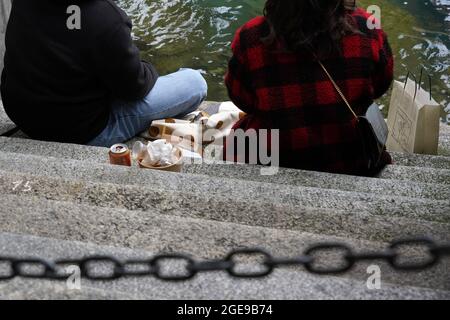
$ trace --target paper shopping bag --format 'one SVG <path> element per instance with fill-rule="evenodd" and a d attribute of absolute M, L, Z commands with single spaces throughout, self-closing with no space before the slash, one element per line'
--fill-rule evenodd
<path fill-rule="evenodd" d="M 388 119 L 389 135 L 387 143 L 387 150 L 398 152 L 436 155 L 438 151 L 439 136 L 440 114 L 441 107 L 432 97 L 431 93 L 425 90 L 414 81 L 408 81 L 407 79 L 406 84 L 396 81 L 394 83 Z"/>

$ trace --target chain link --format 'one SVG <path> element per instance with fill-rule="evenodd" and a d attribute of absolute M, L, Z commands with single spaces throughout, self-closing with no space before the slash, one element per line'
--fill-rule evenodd
<path fill-rule="evenodd" d="M 400 270 L 409 271 L 418 271 L 430 268 L 438 263 L 441 256 L 431 251 L 436 246 L 433 240 L 426 238 L 419 238 L 417 239 L 410 239 L 397 241 L 393 243 L 390 247 L 395 253 L 392 258 L 388 260 L 392 267 Z M 421 261 L 401 262 L 402 258 L 402 254 L 400 252 L 400 248 L 411 247 L 409 246 L 420 247 L 424 248 L 427 253 L 428 257 L 426 257 Z"/>
<path fill-rule="evenodd" d="M 305 255 L 312 258 L 311 261 L 304 264 L 306 269 L 310 272 L 316 274 L 322 275 L 331 274 L 341 274 L 346 272 L 353 268 L 357 260 L 347 258 L 353 255 L 351 248 L 346 245 L 342 244 L 335 244 L 329 243 L 327 244 L 320 244 L 310 248 L 306 250 Z M 320 263 L 316 263 L 318 259 L 314 257 L 314 256 L 321 252 L 334 251 L 337 250 L 342 251 L 343 264 L 332 267 L 320 267 Z M 319 266 L 316 265 L 319 264 Z"/>
<path fill-rule="evenodd" d="M 181 254 L 162 254 L 155 257 L 151 262 L 151 264 L 155 270 L 154 276 L 158 279 L 168 281 L 184 281 L 189 280 L 196 276 L 199 270 L 194 269 L 195 262 L 194 259 L 189 256 Z M 162 271 L 160 262 L 165 260 L 168 261 L 177 261 L 187 263 L 185 268 L 186 272 L 182 274 L 165 275 Z"/>
<path fill-rule="evenodd" d="M 276 268 L 297 266 L 303 267 L 310 273 L 321 275 L 331 275 L 345 273 L 349 271 L 359 262 L 379 260 L 387 262 L 394 270 L 416 272 L 430 269 L 439 263 L 442 259 L 450 257 L 450 243 L 439 244 L 428 238 L 416 238 L 396 241 L 392 242 L 384 251 L 355 252 L 349 245 L 338 243 L 320 243 L 309 247 L 300 255 L 296 257 L 282 258 L 273 257 L 269 252 L 260 248 L 244 248 L 233 250 L 223 259 L 197 261 L 188 255 L 180 254 L 160 254 L 148 259 L 123 261 L 111 256 L 91 256 L 80 259 L 61 260 L 51 261 L 36 258 L 24 259 L 0 256 L 0 281 L 6 281 L 17 277 L 37 279 L 62 280 L 66 279 L 70 276 L 63 266 L 78 266 L 82 277 L 94 281 L 111 281 L 126 277 L 152 277 L 165 281 L 186 281 L 195 277 L 198 273 L 223 271 L 236 278 L 261 278 L 271 275 Z M 239 258 L 248 260 L 259 257 L 260 262 L 252 264 L 251 271 L 243 270 L 244 265 L 248 267 L 248 263 L 240 263 Z M 402 252 L 414 248 L 422 253 L 420 257 L 409 258 Z M 169 263 L 183 264 L 179 271 L 169 271 Z M 327 265 L 328 257 L 333 252 L 333 265 Z"/>
<path fill-rule="evenodd" d="M 3 281 L 12 279 L 17 275 L 15 271 L 14 270 L 13 265 L 14 259 L 9 257 L 0 257 L 0 266 L 6 264 L 7 266 L 0 269 L 5 270 L 6 268 L 6 272 L 4 271 L 0 273 L 0 281 Z"/>
<path fill-rule="evenodd" d="M 230 264 L 226 271 L 232 276 L 238 278 L 260 278 L 265 277 L 271 274 L 274 270 L 274 266 L 269 263 L 271 261 L 272 257 L 268 252 L 263 249 L 255 248 L 244 248 L 235 250 L 228 255 L 225 260 Z M 238 271 L 238 265 L 234 260 L 237 256 L 250 257 L 255 256 L 259 256 L 264 257 L 264 261 L 261 265 L 262 267 L 260 271 L 251 271 L 253 272 L 245 271 Z"/>
<path fill-rule="evenodd" d="M 81 272 L 81 276 L 87 279 L 96 281 L 99 280 L 115 280 L 121 278 L 124 274 L 124 264 L 120 261 L 113 257 L 101 256 L 93 256 L 81 260 L 79 265 Z M 94 271 L 95 267 L 89 267 L 90 265 L 94 265 L 100 263 L 105 263 L 113 265 L 112 272 L 103 272 L 103 274 Z"/>
<path fill-rule="evenodd" d="M 19 260 L 12 260 L 12 267 L 14 274 L 20 274 L 24 278 L 38 279 L 50 277 L 56 273 L 56 267 L 53 262 L 46 261 L 42 259 L 23 259 Z M 40 267 L 38 268 L 42 270 L 34 271 L 24 271 L 26 266 L 30 267 L 34 266 Z"/>

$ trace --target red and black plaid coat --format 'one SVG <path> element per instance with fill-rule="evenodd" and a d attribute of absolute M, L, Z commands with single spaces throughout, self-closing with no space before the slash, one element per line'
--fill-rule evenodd
<path fill-rule="evenodd" d="M 365 174 L 363 154 L 360 138 L 355 126 L 356 121 L 311 53 L 305 51 L 295 53 L 284 50 L 281 40 L 267 47 L 261 40 L 269 33 L 269 25 L 265 17 L 257 17 L 246 24 L 238 31 L 232 45 L 233 54 L 225 80 L 231 100 L 249 115 L 236 124 L 235 129 L 280 129 L 280 165 L 286 167 L 349 174 Z M 342 56 L 336 56 L 322 61 L 358 115 L 364 115 L 370 105 L 387 91 L 393 79 L 393 56 L 385 33 L 381 30 L 372 30 L 367 27 L 368 14 L 363 9 L 358 9 L 352 13 L 353 21 L 361 33 L 345 36 L 342 42 Z M 386 163 L 392 161 L 386 152 Z"/>

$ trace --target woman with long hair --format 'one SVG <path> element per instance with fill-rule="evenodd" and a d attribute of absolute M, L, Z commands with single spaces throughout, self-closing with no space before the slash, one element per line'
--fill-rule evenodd
<path fill-rule="evenodd" d="M 309 170 L 358 175 L 372 175 L 376 172 L 368 172 L 363 147 L 355 116 L 349 109 L 321 65 L 327 70 L 357 115 L 364 115 L 373 101 L 386 93 L 393 79 L 393 56 L 385 33 L 375 25 L 367 12 L 342 0 L 267 0 L 263 16 L 253 19 L 239 29 L 232 44 L 233 56 L 230 61 L 225 81 L 231 100 L 248 115 L 233 127 L 242 130 L 279 129 L 280 166 Z M 378 170 L 393 161 L 385 151 Z M 225 154 L 234 154 L 235 160 L 237 151 L 229 147 Z"/>

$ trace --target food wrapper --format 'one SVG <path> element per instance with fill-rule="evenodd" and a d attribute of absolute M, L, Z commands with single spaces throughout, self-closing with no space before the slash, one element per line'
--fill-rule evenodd
<path fill-rule="evenodd" d="M 170 143 L 165 140 L 161 139 L 153 142 L 149 142 L 146 147 L 142 142 L 136 142 L 133 148 L 133 155 L 136 159 L 141 160 L 143 165 L 148 166 L 159 167 L 168 166 L 176 163 L 178 159 L 177 154 L 177 149 Z"/>

